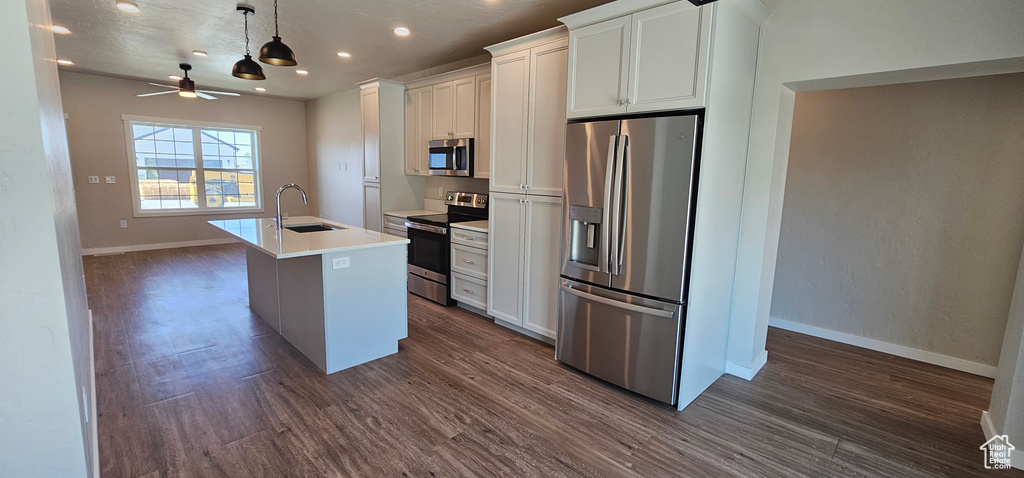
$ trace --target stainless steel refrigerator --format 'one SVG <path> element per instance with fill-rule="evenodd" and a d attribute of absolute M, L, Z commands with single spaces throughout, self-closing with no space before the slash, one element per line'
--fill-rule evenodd
<path fill-rule="evenodd" d="M 688 115 L 575 123 L 567 126 L 566 136 L 563 246 L 559 286 L 556 358 L 584 372 L 649 397 L 671 404 L 677 403 L 682 336 L 685 317 L 699 152 L 700 116 Z"/>

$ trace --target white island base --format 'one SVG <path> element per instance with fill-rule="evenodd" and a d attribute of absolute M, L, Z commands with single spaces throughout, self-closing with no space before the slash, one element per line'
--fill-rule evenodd
<path fill-rule="evenodd" d="M 269 219 L 209 221 L 215 226 L 243 240 L 246 249 L 250 308 L 323 371 L 329 374 L 398 352 L 398 341 L 407 337 L 406 252 L 408 240 L 310 217 L 297 217 L 285 221 L 285 226 L 320 222 L 346 228 L 342 230 L 306 233 L 284 230 L 280 238 Z M 335 259 L 347 259 L 348 267 L 335 268 Z M 238 221 L 258 221 L 252 224 L 239 224 Z"/>

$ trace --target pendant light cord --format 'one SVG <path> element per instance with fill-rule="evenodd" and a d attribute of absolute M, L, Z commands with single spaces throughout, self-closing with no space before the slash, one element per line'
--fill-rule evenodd
<path fill-rule="evenodd" d="M 244 12 L 245 24 L 245 36 L 246 52 L 246 56 L 250 56 L 249 44 L 248 25 L 248 12 Z"/>
<path fill-rule="evenodd" d="M 274 4 L 275 24 L 275 36 L 279 37 L 278 24 L 278 1 L 274 0 Z"/>

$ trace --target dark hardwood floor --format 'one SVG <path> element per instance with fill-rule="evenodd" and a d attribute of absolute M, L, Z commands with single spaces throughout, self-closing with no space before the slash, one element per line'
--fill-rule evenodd
<path fill-rule="evenodd" d="M 779 476 L 1024 476 L 1021 472 L 995 472 L 982 469 L 980 412 L 987 407 L 992 380 L 775 329 L 769 335 L 770 361 L 752 382 L 726 375 L 682 413 L 595 380 L 553 361 L 553 347 L 524 337 L 458 308 L 445 309 L 418 298 L 409 297 L 409 335 L 395 355 L 327 376 L 248 311 L 244 249 L 231 245 L 84 258 L 90 305 L 94 312 L 101 466 L 104 477 L 175 476 Z"/>

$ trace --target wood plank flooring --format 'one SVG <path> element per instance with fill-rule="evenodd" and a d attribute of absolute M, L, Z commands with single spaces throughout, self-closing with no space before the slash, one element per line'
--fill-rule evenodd
<path fill-rule="evenodd" d="M 248 310 L 244 250 L 237 244 L 84 258 L 90 305 L 94 312 L 101 466 L 103 477 L 178 476 L 626 476 L 1024 476 L 1021 472 L 996 472 L 982 469 L 980 414 L 990 400 L 991 380 L 772 328 L 769 334 L 770 361 L 752 382 L 725 375 L 683 413 L 593 379 L 553 361 L 553 347 L 524 337 L 458 308 L 446 309 L 413 296 L 409 297 L 409 334 L 397 354 L 328 376 L 323 373 Z"/>

